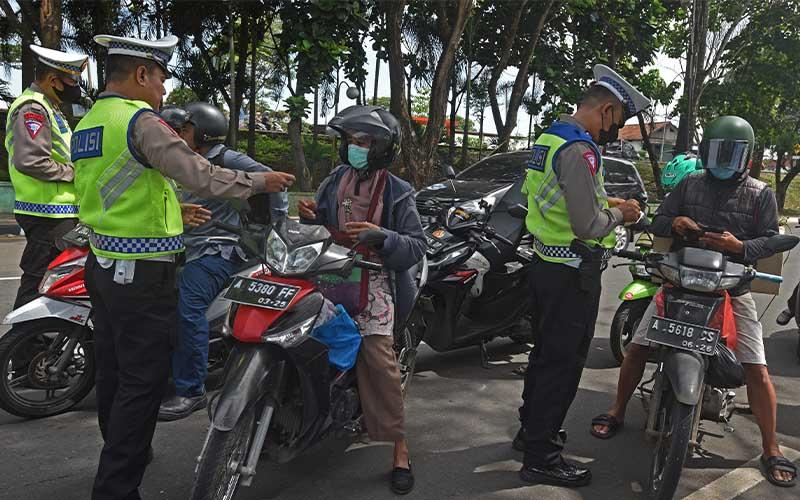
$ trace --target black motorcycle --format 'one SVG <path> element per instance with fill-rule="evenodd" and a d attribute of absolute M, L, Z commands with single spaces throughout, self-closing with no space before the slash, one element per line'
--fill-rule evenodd
<path fill-rule="evenodd" d="M 424 227 L 427 241 L 428 279 L 412 312 L 409 327 L 416 343 L 423 341 L 436 351 L 443 352 L 474 345 L 480 346 L 482 366 L 488 367 L 487 343 L 498 337 L 508 337 L 519 342 L 531 342 L 530 316 L 531 312 L 527 279 L 533 255 L 530 244 L 525 241 L 526 234 L 524 220 L 527 210 L 523 205 L 502 200 L 496 207 L 483 198 L 474 207 L 452 206 L 438 206 L 439 218 Z"/>
<path fill-rule="evenodd" d="M 672 500 L 678 484 L 687 453 L 696 443 L 700 418 L 726 422 L 733 410 L 733 389 L 744 384 L 744 372 L 721 336 L 726 300 L 725 291 L 757 279 L 780 282 L 782 277 L 757 272 L 753 267 L 731 262 L 721 253 L 704 249 L 688 247 L 675 252 L 642 254 L 635 252 L 619 251 L 618 256 L 644 263 L 649 273 L 668 284 L 662 288 L 663 297 L 658 310 L 650 322 L 646 338 L 659 347 L 655 353 L 657 366 L 653 377 L 639 385 L 648 414 L 646 433 L 656 440 L 648 488 L 649 497 L 655 500 Z M 767 247 L 777 253 L 792 249 L 800 239 L 790 235 L 776 235 L 767 240 Z"/>
<path fill-rule="evenodd" d="M 286 463 L 325 438 L 335 435 L 355 437 L 361 433 L 361 411 L 355 369 L 340 371 L 329 364 L 329 348 L 312 335 L 316 328 L 327 321 L 324 312 L 329 304 L 315 278 L 327 275 L 350 276 L 354 267 L 379 272 L 382 265 L 362 260 L 354 250 L 336 244 L 326 228 L 286 220 L 273 227 L 267 236 L 228 226 L 224 228 L 241 235 L 240 241 L 250 254 L 260 254 L 266 268 L 250 277 L 236 277 L 225 297 L 234 302 L 227 319 L 225 331 L 233 345 L 227 364 L 222 389 L 209 405 L 211 425 L 199 457 L 191 499 L 196 500 L 232 500 L 239 485 L 250 486 L 260 457 L 278 463 Z M 401 384 L 405 395 L 413 372 L 415 350 L 403 318 L 398 318 L 395 327 L 395 348 L 401 373 Z M 380 246 L 386 236 L 380 230 L 362 234 L 361 242 L 368 246 Z M 425 261 L 418 265 L 418 278 L 424 285 Z"/>

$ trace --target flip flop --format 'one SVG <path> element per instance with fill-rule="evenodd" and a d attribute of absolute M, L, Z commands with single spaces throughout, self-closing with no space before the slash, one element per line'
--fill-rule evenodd
<path fill-rule="evenodd" d="M 765 469 L 765 476 L 768 481 L 774 485 L 781 487 L 793 487 L 796 485 L 797 471 L 797 467 L 790 461 L 784 457 L 778 456 L 765 457 L 762 455 L 760 460 Z M 793 475 L 792 479 L 785 481 L 778 480 L 774 476 L 775 471 L 787 472 Z"/>
<path fill-rule="evenodd" d="M 608 414 L 601 414 L 592 419 L 590 431 L 591 435 L 599 439 L 609 439 L 616 435 L 619 430 L 623 425 L 615 416 Z M 607 426 L 608 430 L 604 433 L 599 432 L 594 429 L 594 425 L 602 425 Z"/>

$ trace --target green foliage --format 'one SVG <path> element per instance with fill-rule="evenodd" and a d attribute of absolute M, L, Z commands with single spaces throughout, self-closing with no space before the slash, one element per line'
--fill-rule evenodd
<path fill-rule="evenodd" d="M 257 134 L 255 143 L 256 147 L 254 157 L 258 161 L 277 170 L 294 172 L 294 163 L 290 139 L 284 134 L 278 133 L 276 134 Z M 315 142 L 310 134 L 302 135 L 303 143 L 303 149 L 307 163 L 314 173 L 314 178 L 318 181 L 322 179 L 332 167 L 338 164 L 338 151 L 334 151 L 333 142 L 328 136 L 319 135 Z M 247 138 L 245 133 L 238 141 L 238 147 L 240 151 L 247 151 Z"/>
<path fill-rule="evenodd" d="M 174 89 L 167 97 L 165 101 L 166 104 L 173 105 L 180 107 L 184 106 L 189 103 L 198 101 L 199 99 L 196 93 L 188 87 L 182 86 Z"/>

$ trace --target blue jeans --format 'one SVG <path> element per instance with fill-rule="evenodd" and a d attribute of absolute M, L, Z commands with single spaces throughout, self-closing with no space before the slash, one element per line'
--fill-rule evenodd
<path fill-rule="evenodd" d="M 238 260 L 237 256 L 232 256 L 230 261 L 217 254 L 203 256 L 186 264 L 180 276 L 179 285 L 178 318 L 178 329 L 177 344 L 171 358 L 172 372 L 177 395 L 185 397 L 197 396 L 204 392 L 204 382 L 207 375 L 209 328 L 206 313 L 210 305 L 225 285 L 227 281 L 236 271 Z"/>

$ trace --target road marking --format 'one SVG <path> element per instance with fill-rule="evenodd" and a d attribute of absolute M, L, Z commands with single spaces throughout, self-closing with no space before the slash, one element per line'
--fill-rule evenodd
<path fill-rule="evenodd" d="M 733 499 L 762 482 L 766 480 L 760 469 L 760 455 L 740 467 L 731 471 L 684 498 L 683 500 L 728 500 Z M 787 447 L 781 447 L 782 452 L 786 458 L 793 462 L 800 459 L 800 452 Z"/>
<path fill-rule="evenodd" d="M 18 280 L 22 277 L 21 276 L 17 276 L 15 277 L 0 277 L 0 281 L 7 281 Z"/>

